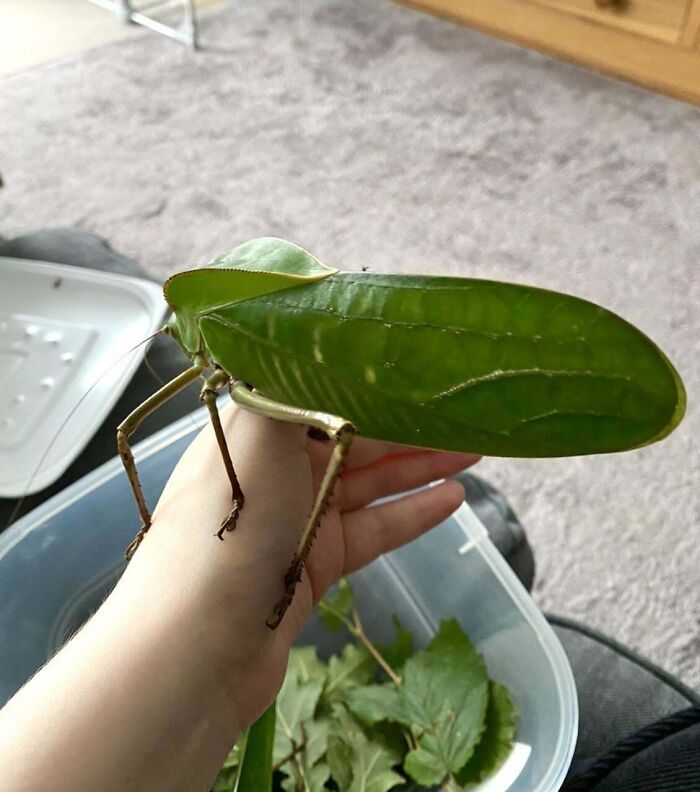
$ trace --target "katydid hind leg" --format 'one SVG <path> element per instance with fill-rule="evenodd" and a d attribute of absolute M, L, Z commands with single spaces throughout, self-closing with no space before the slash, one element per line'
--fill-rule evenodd
<path fill-rule="evenodd" d="M 146 503 L 132 451 L 128 439 L 137 429 L 146 417 L 157 409 L 199 377 L 203 369 L 203 365 L 195 364 L 170 381 L 130 413 L 125 420 L 120 423 L 117 429 L 117 446 L 119 455 L 122 460 L 138 509 L 142 524 L 140 529 L 125 551 L 125 557 L 130 560 L 151 526 L 151 514 Z"/>
<path fill-rule="evenodd" d="M 336 441 L 332 452 L 311 512 L 284 579 L 285 592 L 274 607 L 272 616 L 266 621 L 267 626 L 274 630 L 281 622 L 294 597 L 296 586 L 301 580 L 304 565 L 312 546 L 317 530 L 326 511 L 352 442 L 356 430 L 349 422 L 342 429 L 331 434 L 331 439 Z"/>
<path fill-rule="evenodd" d="M 321 435 L 336 442 L 308 519 L 284 579 L 284 594 L 274 608 L 272 616 L 266 622 L 267 626 L 276 629 L 293 599 L 296 586 L 301 578 L 303 567 L 312 545 L 317 530 L 326 510 L 356 430 L 352 423 L 342 417 L 318 411 L 302 409 L 276 402 L 255 392 L 243 382 L 233 382 L 230 391 L 231 399 L 242 407 L 258 414 L 278 420 L 310 426 L 309 435 L 317 440 Z"/>
<path fill-rule="evenodd" d="M 218 411 L 217 402 L 218 391 L 223 385 L 228 384 L 230 378 L 224 371 L 219 369 L 210 377 L 205 380 L 199 398 L 206 404 L 227 475 L 231 485 L 232 495 L 232 507 L 228 515 L 222 522 L 216 535 L 222 542 L 226 533 L 234 530 L 245 502 L 245 498 L 232 461 Z"/>

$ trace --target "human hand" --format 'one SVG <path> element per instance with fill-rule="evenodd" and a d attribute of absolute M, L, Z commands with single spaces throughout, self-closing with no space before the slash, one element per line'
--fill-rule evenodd
<path fill-rule="evenodd" d="M 151 602 L 155 592 L 167 591 L 167 598 L 192 598 L 202 610 L 201 639 L 207 647 L 207 658 L 221 676 L 222 690 L 228 693 L 242 729 L 251 723 L 273 699 L 284 677 L 289 649 L 312 607 L 338 578 L 367 564 L 380 555 L 410 541 L 448 517 L 463 500 L 463 488 L 453 480 L 375 507 L 370 505 L 373 500 L 405 491 L 458 472 L 477 461 L 477 456 L 437 452 L 356 438 L 310 553 L 293 601 L 278 630 L 271 631 L 264 625 L 284 590 L 282 582 L 324 472 L 332 445 L 307 438 L 306 427 L 273 421 L 230 406 L 220 414 L 231 454 L 246 500 L 236 528 L 221 544 L 214 535 L 232 505 L 230 487 L 212 430 L 208 425 L 186 451 L 172 475 L 154 513 L 152 527 L 119 586 L 147 585 Z"/>

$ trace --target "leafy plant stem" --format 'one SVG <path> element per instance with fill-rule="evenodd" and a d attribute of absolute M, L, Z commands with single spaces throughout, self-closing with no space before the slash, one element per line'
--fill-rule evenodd
<path fill-rule="evenodd" d="M 378 664 L 385 672 L 392 682 L 399 688 L 401 684 L 401 678 L 394 670 L 371 641 L 365 633 L 357 610 L 353 607 L 352 614 L 352 620 L 348 619 L 344 613 L 334 608 L 322 599 L 317 606 L 318 609 L 332 614 L 344 624 L 353 637 L 364 645 Z"/>
<path fill-rule="evenodd" d="M 444 784 L 444 788 L 445 792 L 462 792 L 461 788 L 452 776 L 449 776 L 446 780 Z"/>
<path fill-rule="evenodd" d="M 352 615 L 353 617 L 352 622 L 344 617 L 344 620 L 351 634 L 365 646 L 380 666 L 396 686 L 400 687 L 402 681 L 400 676 L 396 673 L 370 640 L 365 633 L 357 610 L 353 608 Z"/>
<path fill-rule="evenodd" d="M 281 759 L 273 765 L 273 772 L 280 770 L 283 765 L 290 761 L 294 760 L 297 755 L 306 748 L 306 742 L 297 743 L 293 741 L 293 747 L 291 751 Z"/>

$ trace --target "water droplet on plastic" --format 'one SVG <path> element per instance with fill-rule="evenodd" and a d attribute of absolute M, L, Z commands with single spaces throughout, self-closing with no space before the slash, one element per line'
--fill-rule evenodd
<path fill-rule="evenodd" d="M 44 377 L 40 382 L 41 387 L 44 389 L 49 389 L 53 387 L 55 383 L 54 377 Z"/>
<path fill-rule="evenodd" d="M 60 361 L 65 364 L 69 364 L 73 362 L 74 358 L 74 354 L 70 352 L 67 352 L 60 355 Z"/>
<path fill-rule="evenodd" d="M 57 345 L 61 342 L 62 335 L 59 331 L 49 331 L 44 337 L 44 341 L 52 345 Z"/>
<path fill-rule="evenodd" d="M 27 337 L 35 337 L 39 333 L 40 329 L 38 325 L 33 324 L 29 325 L 25 328 L 24 335 Z"/>

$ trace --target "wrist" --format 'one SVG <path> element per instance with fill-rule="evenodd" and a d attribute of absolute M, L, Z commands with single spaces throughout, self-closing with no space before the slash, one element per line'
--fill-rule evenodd
<path fill-rule="evenodd" d="M 182 565 L 166 553 L 160 543 L 145 541 L 97 616 L 104 620 L 106 634 L 128 635 L 130 643 L 139 642 L 144 663 L 177 667 L 183 693 L 187 687 L 201 706 L 201 716 L 212 720 L 229 749 L 238 737 L 264 710 L 274 698 L 283 679 L 291 639 L 285 630 L 270 631 L 264 624 L 264 619 L 247 600 L 247 592 L 238 590 L 230 581 L 238 576 L 234 568 L 224 573 L 212 558 L 209 564 L 198 563 L 201 559 L 186 559 Z M 222 551 L 221 544 L 212 542 L 214 550 Z"/>

